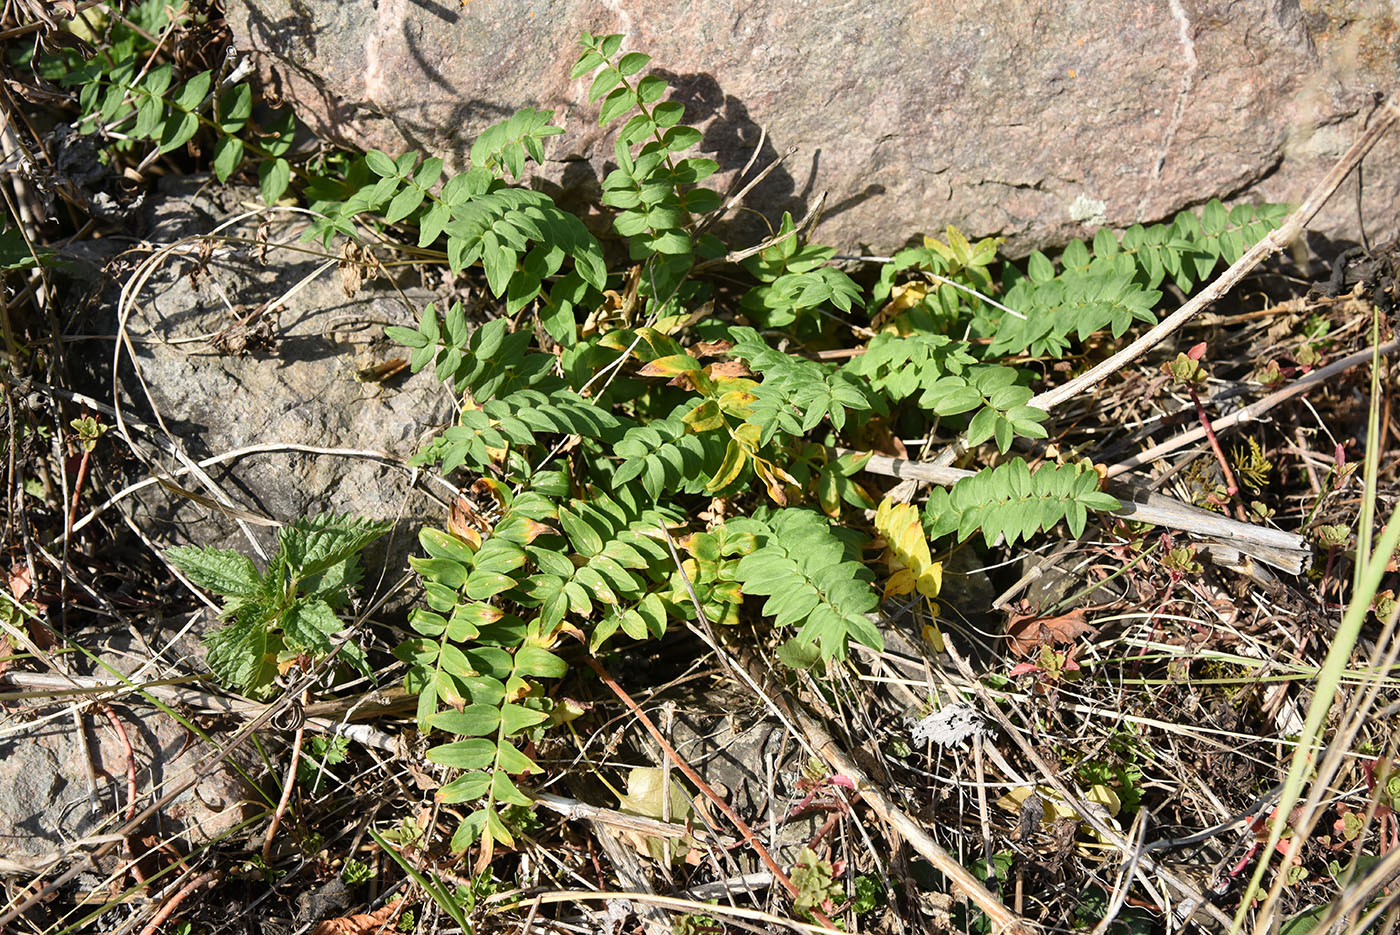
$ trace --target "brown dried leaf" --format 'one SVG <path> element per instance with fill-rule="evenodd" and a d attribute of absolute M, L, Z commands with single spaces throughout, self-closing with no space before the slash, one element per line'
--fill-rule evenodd
<path fill-rule="evenodd" d="M 338 265 L 343 293 L 348 297 L 352 297 L 359 291 L 364 280 L 364 274 L 372 256 L 354 240 L 347 240 L 341 251 L 341 257 Z"/>
<path fill-rule="evenodd" d="M 311 935 L 370 935 L 379 931 L 390 924 L 403 905 L 403 900 L 399 899 L 382 907 L 373 913 L 362 913 L 323 921 L 316 924 L 311 931 Z"/>
<path fill-rule="evenodd" d="M 1079 636 L 1094 632 L 1094 627 L 1085 618 L 1085 609 L 1079 608 L 1058 617 L 1040 617 L 1033 614 L 1013 615 L 1005 628 L 1012 654 L 1023 658 L 1031 655 L 1044 646 L 1060 643 L 1073 643 Z"/>
<path fill-rule="evenodd" d="M 451 508 L 447 523 L 447 528 L 449 532 L 469 543 L 475 548 L 480 546 L 483 537 L 491 531 L 490 523 L 479 513 L 465 496 L 459 496 Z"/>
<path fill-rule="evenodd" d="M 18 601 L 23 601 L 26 596 L 32 589 L 32 582 L 29 570 L 26 565 L 14 565 L 7 574 L 7 583 L 12 596 Z"/>
<path fill-rule="evenodd" d="M 733 346 L 732 342 L 724 340 L 718 340 L 711 342 L 703 341 L 697 343 L 690 348 L 690 352 L 697 358 L 722 355 L 727 353 Z"/>
<path fill-rule="evenodd" d="M 732 360 L 709 364 L 704 368 L 704 372 L 713 379 L 753 377 L 752 373 L 742 360 Z"/>

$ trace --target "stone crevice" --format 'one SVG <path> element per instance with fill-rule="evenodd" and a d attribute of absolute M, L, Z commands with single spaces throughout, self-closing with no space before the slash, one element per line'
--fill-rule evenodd
<path fill-rule="evenodd" d="M 1183 121 L 1186 110 L 1186 104 L 1194 87 L 1199 64 L 1193 36 L 1194 28 L 1181 0 L 1168 0 L 1173 20 L 1176 24 L 1184 65 L 1171 119 L 1165 132 L 1146 187 L 1137 211 L 1139 219 L 1160 182 L 1173 141 Z"/>

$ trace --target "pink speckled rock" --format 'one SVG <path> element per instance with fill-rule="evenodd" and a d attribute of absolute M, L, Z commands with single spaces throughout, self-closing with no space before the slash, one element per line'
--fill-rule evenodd
<path fill-rule="evenodd" d="M 574 207 L 589 202 L 612 154 L 611 139 L 598 129 L 585 82 L 568 79 L 580 31 L 628 33 L 625 48 L 648 52 L 687 107 L 687 121 L 706 130 L 701 148 L 729 171 L 743 167 L 765 127 L 764 159 L 796 146 L 799 152 L 755 190 L 749 204 L 772 218 L 786 208 L 800 214 L 822 190 L 830 193 L 817 238 L 845 250 L 889 250 L 914 234 L 956 225 L 970 235 L 1006 235 L 1014 252 L 1063 241 L 1101 226 L 1156 220 L 1215 196 L 1279 201 L 1299 199 L 1371 116 L 1375 95 L 1394 89 L 1400 52 L 1396 8 L 1379 0 L 1241 0 L 1071 0 L 1067 3 L 991 0 L 987 3 L 757 0 L 677 3 L 483 0 L 228 0 L 228 17 L 242 49 L 256 50 L 275 87 L 319 133 L 362 148 L 430 150 L 460 167 L 477 132 L 525 105 L 557 109 L 568 132 L 551 140 L 542 184 Z M 1392 135 L 1366 161 L 1363 212 L 1371 232 L 1391 227 L 1400 213 L 1400 143 Z M 1337 197 L 1316 225 L 1330 235 L 1355 238 L 1358 229 L 1354 197 Z"/>

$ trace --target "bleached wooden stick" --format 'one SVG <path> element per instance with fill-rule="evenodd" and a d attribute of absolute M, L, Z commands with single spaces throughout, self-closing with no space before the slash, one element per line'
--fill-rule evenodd
<path fill-rule="evenodd" d="M 1225 516 L 1183 503 L 1171 497 L 1119 483 L 1109 485 L 1108 491 L 1123 504 L 1113 515 L 1174 529 L 1221 542 L 1266 564 L 1292 574 L 1301 574 L 1311 563 L 1311 550 L 1302 536 L 1237 521 Z M 863 468 L 866 472 L 950 486 L 975 472 L 934 464 L 908 461 L 874 454 Z"/>

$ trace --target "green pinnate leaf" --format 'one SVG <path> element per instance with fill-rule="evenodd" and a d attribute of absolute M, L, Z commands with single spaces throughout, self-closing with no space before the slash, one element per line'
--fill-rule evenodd
<path fill-rule="evenodd" d="M 539 647 L 533 646 L 524 646 L 515 655 L 515 670 L 519 675 L 553 678 L 560 678 L 568 672 L 568 666 L 561 658 Z"/>
<path fill-rule="evenodd" d="M 259 168 L 260 187 L 265 203 L 271 205 L 276 203 L 285 192 L 290 182 L 291 171 L 289 162 L 284 157 L 263 161 Z"/>
<path fill-rule="evenodd" d="M 241 163 L 244 151 L 244 145 L 242 140 L 233 136 L 222 137 L 216 144 L 214 152 L 213 167 L 216 176 L 221 183 L 227 182 Z"/>
<path fill-rule="evenodd" d="M 162 126 L 160 140 L 160 153 L 169 152 L 184 145 L 193 138 L 199 127 L 198 119 L 195 114 L 176 111 L 171 113 L 166 117 Z"/>
<path fill-rule="evenodd" d="M 380 150 L 374 149 L 366 153 L 365 160 L 370 170 L 380 177 L 390 178 L 397 176 L 397 168 L 395 160 Z"/>
<path fill-rule="evenodd" d="M 199 107 L 208 93 L 211 85 L 212 77 L 210 71 L 203 71 L 190 78 L 175 96 L 172 103 L 178 108 L 186 112 L 195 112 Z"/>

